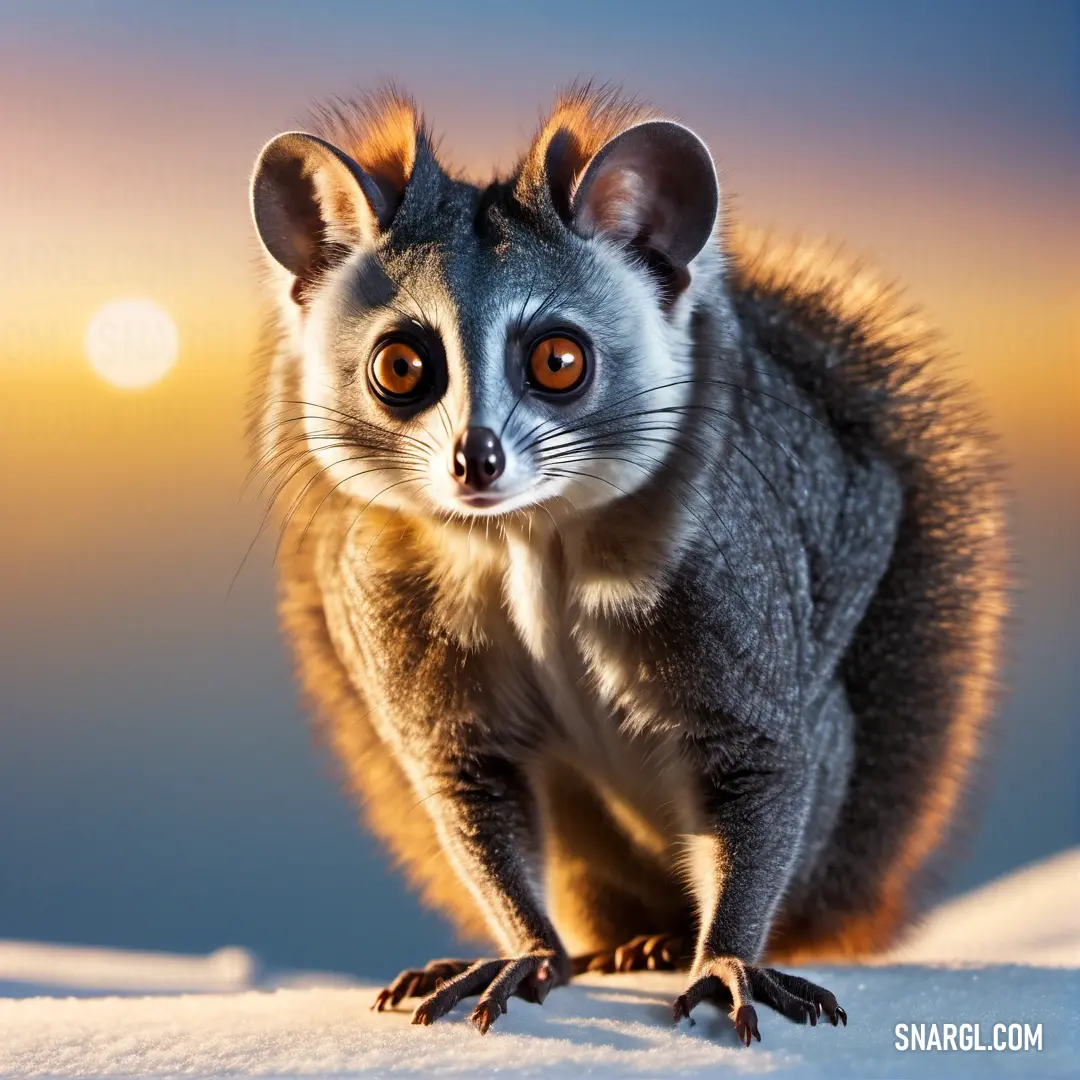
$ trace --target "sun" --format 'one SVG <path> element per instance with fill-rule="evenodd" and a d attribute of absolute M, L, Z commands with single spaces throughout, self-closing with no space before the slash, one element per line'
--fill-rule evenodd
<path fill-rule="evenodd" d="M 86 335 L 86 351 L 92 368 L 109 384 L 122 389 L 143 389 L 156 383 L 166 375 L 175 362 L 179 347 L 179 336 L 175 322 L 169 314 L 153 301 L 139 298 L 127 298 L 110 302 L 98 310 L 90 321 Z"/>

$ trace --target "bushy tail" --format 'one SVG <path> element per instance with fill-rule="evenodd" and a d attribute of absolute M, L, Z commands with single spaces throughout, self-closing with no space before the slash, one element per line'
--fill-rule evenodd
<path fill-rule="evenodd" d="M 852 956 L 883 949 L 918 910 L 927 890 L 931 857 L 949 834 L 986 737 L 985 726 L 992 711 L 1008 583 L 1002 484 L 991 441 L 965 391 L 944 377 L 929 336 L 866 271 L 811 248 L 771 250 L 748 241 L 733 274 L 737 313 L 773 357 L 807 357 L 807 341 L 818 343 L 817 356 L 791 366 L 796 380 L 826 407 L 837 430 L 884 453 L 901 480 L 906 500 L 893 559 L 842 663 L 841 674 L 857 724 L 853 778 L 834 835 L 809 887 L 793 904 L 772 942 L 774 952 L 796 959 Z"/>

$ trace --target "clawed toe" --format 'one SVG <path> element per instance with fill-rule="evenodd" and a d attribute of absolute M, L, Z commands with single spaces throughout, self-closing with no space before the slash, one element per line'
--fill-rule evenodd
<path fill-rule="evenodd" d="M 692 1027 L 696 1022 L 691 1016 L 692 1006 L 687 994 L 683 994 L 676 999 L 673 1006 L 673 1023 L 677 1026 L 683 1019 L 687 1019 Z"/>
<path fill-rule="evenodd" d="M 389 986 L 380 991 L 371 1006 L 372 1011 L 382 1012 L 389 1008 L 396 1008 L 403 999 L 415 997 L 425 997 L 445 982 L 467 970 L 476 961 L 466 960 L 444 960 L 433 960 L 422 969 L 408 969 L 400 973 Z"/>
<path fill-rule="evenodd" d="M 434 1022 L 442 1014 L 438 1009 L 436 1004 L 426 1000 L 415 1009 L 410 1022 L 415 1025 L 427 1026 Z"/>
<path fill-rule="evenodd" d="M 761 1038 L 758 1028 L 756 1010 L 751 1005 L 742 1005 L 737 1009 L 733 1018 L 737 1035 L 740 1041 L 749 1048 L 752 1038 L 760 1042 Z"/>
<path fill-rule="evenodd" d="M 817 1018 L 824 1014 L 832 1026 L 847 1025 L 847 1014 L 830 991 L 801 977 L 770 969 L 758 969 L 771 987 L 778 989 L 785 998 L 797 1002 L 799 1006 L 807 1011 L 807 1016 L 811 1025 L 816 1025 Z M 802 1019 L 789 1013 L 788 1009 L 767 1000 L 767 995 L 760 998 L 755 990 L 755 996 L 776 1008 L 798 1022 L 804 1022 Z"/>
<path fill-rule="evenodd" d="M 614 973 L 646 970 L 674 970 L 682 962 L 684 939 L 678 935 L 668 934 L 641 935 L 614 949 L 603 950 L 574 960 L 574 974 L 589 972 Z"/>
<path fill-rule="evenodd" d="M 733 957 L 720 957 L 697 966 L 698 977 L 674 1003 L 673 1018 L 676 1024 L 683 1019 L 692 1021 L 691 1012 L 700 1001 L 708 1001 L 728 1011 L 740 1041 L 747 1047 L 754 1040 L 760 1041 L 756 1011 L 749 1002 L 753 1000 L 769 1006 L 796 1023 L 817 1026 L 820 1015 L 825 1015 L 834 1027 L 847 1024 L 847 1014 L 829 991 L 800 977 L 745 963 Z"/>
<path fill-rule="evenodd" d="M 554 951 L 539 951 L 514 958 L 468 961 L 434 961 L 422 970 L 409 970 L 401 973 L 390 986 L 380 991 L 371 1007 L 377 1012 L 395 1006 L 406 997 L 424 997 L 412 1015 L 412 1024 L 426 1026 L 446 1015 L 463 999 L 480 994 L 481 998 L 469 1019 L 481 1034 L 486 1033 L 497 1018 L 507 1012 L 509 998 L 515 995 L 531 1003 L 542 1004 L 553 986 L 566 974 L 556 968 Z"/>
<path fill-rule="evenodd" d="M 506 1013 L 507 1006 L 494 1001 L 486 1000 L 480 1002 L 474 1010 L 470 1018 L 471 1022 L 481 1034 L 486 1034 L 492 1024 L 499 1015 Z"/>

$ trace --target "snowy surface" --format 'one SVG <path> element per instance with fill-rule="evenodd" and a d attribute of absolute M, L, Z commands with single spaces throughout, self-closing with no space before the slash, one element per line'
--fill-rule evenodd
<path fill-rule="evenodd" d="M 978 963 L 1024 963 L 1037 965 L 1080 967 L 1080 848 L 1063 853 L 990 884 L 939 907 L 907 941 L 890 955 L 889 960 L 905 963 L 973 962 Z"/>
<path fill-rule="evenodd" d="M 429 1030 L 410 1026 L 408 1011 L 378 1015 L 367 1009 L 376 988 L 321 976 L 267 977 L 242 950 L 224 950 L 201 959 L 0 942 L 0 991 L 22 996 L 0 999 L 0 1075 L 373 1076 L 714 1077 L 729 1072 L 817 1077 L 1076 1076 L 1080 1070 L 1080 854 L 1077 850 L 1013 876 L 940 908 L 888 963 L 858 968 L 809 969 L 806 974 L 833 990 L 850 1015 L 848 1028 L 797 1028 L 763 1007 L 759 1011 L 762 1042 L 747 1050 L 737 1046 L 729 1020 L 709 1006 L 698 1007 L 696 1026 L 670 1027 L 670 1001 L 683 989 L 683 975 L 598 976 L 555 991 L 541 1009 L 515 999 L 488 1037 L 480 1037 L 465 1021 L 468 1004 Z M 988 1043 L 996 1022 L 1042 1024 L 1041 1052 L 897 1051 L 896 1024 L 980 1023 L 980 1041 Z M 140 992 L 153 996 L 86 996 Z M 81 996 L 24 996 L 32 992 Z"/>
<path fill-rule="evenodd" d="M 670 1003 L 683 984 L 679 975 L 609 976 L 553 992 L 541 1009 L 515 999 L 491 1033 L 483 1038 L 464 1022 L 464 1008 L 430 1029 L 412 1027 L 405 1012 L 378 1015 L 368 1010 L 372 989 L 316 989 L 128 999 L 33 999 L 0 1003 L 0 1073 L 7 1075 L 221 1075 L 492 1076 L 713 1077 L 725 1070 L 834 1078 L 915 1076 L 1074 1075 L 1080 1044 L 1076 1029 L 1080 977 L 1075 970 L 1003 967 L 970 970 L 913 968 L 819 970 L 818 974 L 849 1011 L 848 1028 L 799 1028 L 762 1009 L 760 1016 L 762 1042 L 747 1050 L 736 1045 L 731 1023 L 715 1009 L 699 1007 L 697 1026 L 671 1030 Z M 893 1026 L 899 1022 L 981 1022 L 986 1043 L 994 1021 L 1043 1023 L 1042 1053 L 906 1053 L 895 1050 Z"/>
<path fill-rule="evenodd" d="M 67 993 L 105 992 L 114 993 L 222 992 L 249 988 L 255 983 L 256 962 L 250 952 L 237 948 L 223 948 L 205 957 L 52 945 L 32 942 L 0 941 L 0 994 L 24 996 L 34 992 L 47 993 L 52 989 Z"/>

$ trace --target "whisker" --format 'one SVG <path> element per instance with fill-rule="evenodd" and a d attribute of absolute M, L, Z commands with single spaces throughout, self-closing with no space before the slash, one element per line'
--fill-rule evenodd
<path fill-rule="evenodd" d="M 313 403 L 301 400 L 286 399 L 283 403 L 323 410 L 334 414 L 343 422 L 360 429 L 375 433 L 382 438 L 391 440 L 404 439 L 415 444 L 422 449 L 430 451 L 431 447 L 421 440 L 405 432 L 389 432 L 370 422 L 338 408 L 318 403 Z"/>
<path fill-rule="evenodd" d="M 407 478 L 386 486 L 369 499 L 353 520 L 349 527 L 349 533 L 354 529 L 361 518 L 376 500 L 380 498 L 388 491 L 407 483 L 421 483 L 421 490 L 425 483 L 423 476 L 416 478 Z"/>
<path fill-rule="evenodd" d="M 698 523 L 706 532 L 724 563 L 740 597 L 748 607 L 749 602 L 739 587 L 737 578 L 724 550 L 701 517 L 687 501 L 673 492 L 673 496 L 680 504 Z M 725 520 L 695 486 L 676 472 L 676 478 L 691 488 L 695 493 L 710 510 L 728 534 L 732 544 L 737 542 Z M 614 460 L 621 461 L 648 473 L 650 468 L 638 462 L 621 456 L 599 455 L 592 460 Z M 611 485 L 628 497 L 632 497 L 612 482 Z M 585 473 L 598 480 L 611 483 L 604 478 Z M 637 502 L 644 508 L 644 504 L 638 497 Z M 653 465 L 661 464 L 652 459 Z"/>
<path fill-rule="evenodd" d="M 316 517 L 331 496 L 345 484 L 366 475 L 374 473 L 396 470 L 400 472 L 419 471 L 392 465 L 363 470 L 349 475 L 341 479 L 325 493 L 307 522 L 297 542 L 297 551 L 301 547 Z M 387 490 L 396 485 L 391 485 L 383 490 Z"/>

